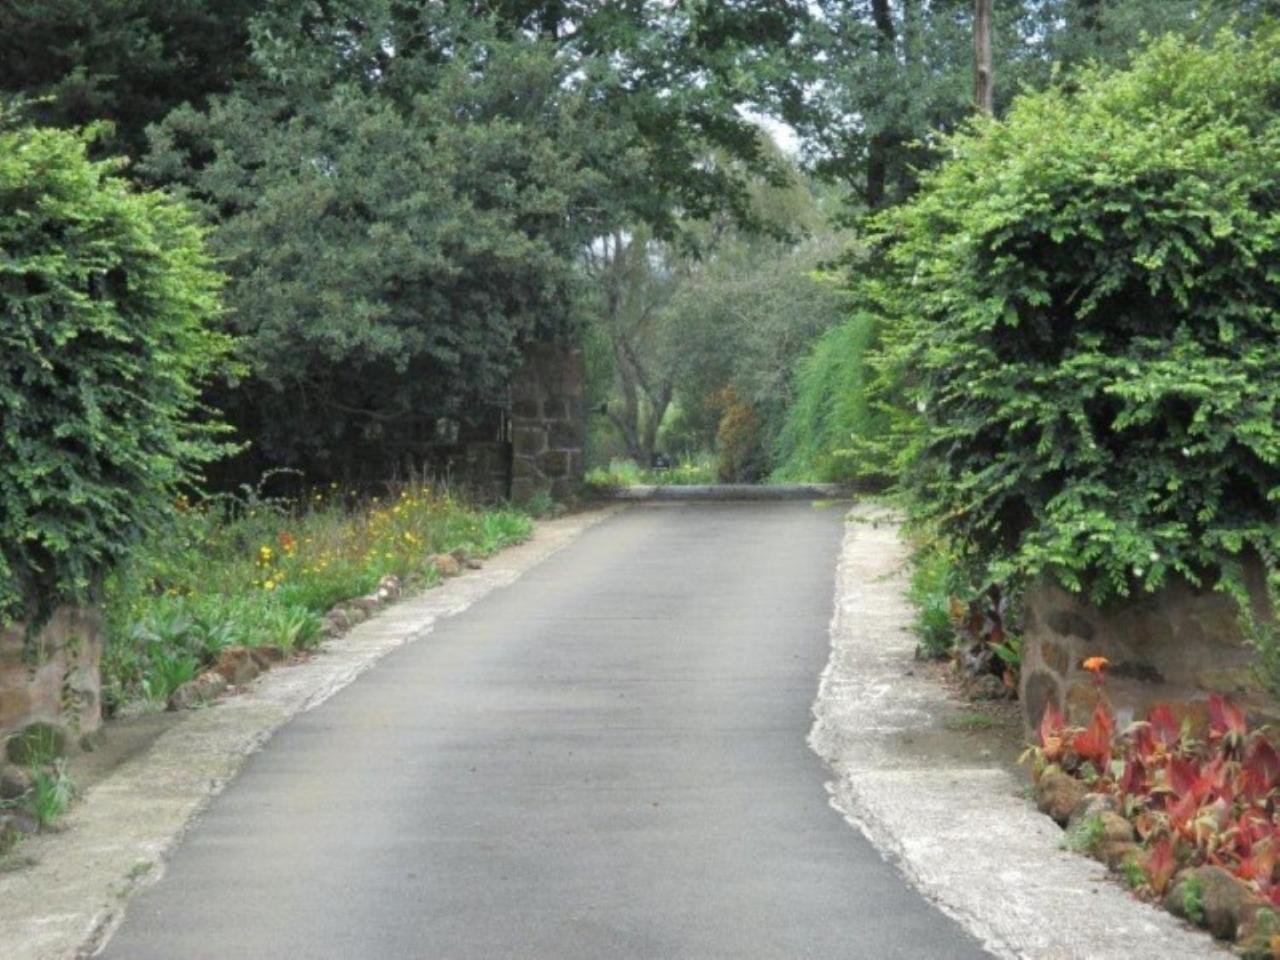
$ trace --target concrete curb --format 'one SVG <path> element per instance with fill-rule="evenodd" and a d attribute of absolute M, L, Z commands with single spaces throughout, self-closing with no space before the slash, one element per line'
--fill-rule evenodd
<path fill-rule="evenodd" d="M 832 806 L 874 843 L 919 890 L 976 935 L 995 956 L 1076 960 L 1177 960 L 1230 955 L 1209 937 L 1127 894 L 1099 863 L 1061 849 L 1063 833 L 1024 797 L 1026 784 L 996 764 L 936 755 L 923 757 L 918 744 L 928 741 L 952 706 L 943 690 L 913 668 L 914 640 L 908 631 L 912 615 L 905 599 L 907 553 L 892 515 L 861 507 L 848 525 L 837 573 L 831 660 L 822 677 L 809 742 L 835 774 L 828 786 Z"/>
<path fill-rule="evenodd" d="M 126 898 L 139 886 L 156 880 L 163 874 L 163 860 L 211 797 L 225 787 L 249 755 L 290 718 L 327 700 L 380 658 L 402 644 L 426 637 L 439 619 L 459 613 L 493 591 L 507 585 L 622 507 L 613 507 L 540 523 L 533 538 L 490 559 L 484 567 L 390 606 L 371 619 L 323 645 L 311 662 L 266 673 L 244 693 L 195 712 L 159 737 L 145 753 L 127 762 L 91 789 L 73 809 L 58 834 L 32 837 L 21 850 L 35 861 L 31 866 L 0 876 L 0 952 L 6 960 L 64 960 L 92 956 L 122 919 Z"/>
<path fill-rule="evenodd" d="M 623 501 L 767 501 L 821 499 L 843 499 L 852 496 L 848 488 L 834 484 L 755 485 L 749 484 L 710 484 L 706 485 L 682 485 L 676 486 L 636 485 L 599 491 L 601 498 Z"/>

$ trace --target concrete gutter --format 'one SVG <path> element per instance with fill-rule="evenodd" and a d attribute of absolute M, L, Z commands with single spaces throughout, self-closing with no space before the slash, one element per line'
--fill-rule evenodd
<path fill-rule="evenodd" d="M 769 501 L 825 499 L 841 499 L 851 496 L 848 488 L 834 484 L 796 484 L 774 485 L 734 484 L 708 484 L 704 485 L 637 485 L 599 490 L 598 494 L 603 498 L 623 501 L 652 500 L 675 501 Z"/>
<path fill-rule="evenodd" d="M 837 574 L 831 660 L 821 679 L 810 745 L 831 767 L 830 802 L 925 894 L 970 930 L 998 957 L 1051 958 L 1055 960 L 1177 960 L 1230 955 L 1207 935 L 1130 896 L 1097 862 L 1062 849 L 1063 832 L 1026 799 L 1027 782 L 996 763 L 946 748 L 942 718 L 956 709 L 942 688 L 913 662 L 914 640 L 908 631 L 912 613 L 905 600 L 907 553 L 892 515 L 870 508 L 858 508 L 848 524 Z"/>
<path fill-rule="evenodd" d="M 613 507 L 539 523 L 532 540 L 489 559 L 485 566 L 397 604 L 322 647 L 310 662 L 269 671 L 243 694 L 218 701 L 213 707 L 196 711 L 159 737 L 147 752 L 127 762 L 89 790 L 55 833 L 31 837 L 19 850 L 33 865 L 0 875 L 0 952 L 5 960 L 65 960 L 90 956 L 122 916 L 125 900 L 139 885 L 156 880 L 163 871 L 163 859 L 179 840 L 190 822 L 236 773 L 246 758 L 292 717 L 325 701 L 395 647 L 425 638 L 440 619 L 457 614 L 491 592 L 510 583 L 619 508 Z"/>

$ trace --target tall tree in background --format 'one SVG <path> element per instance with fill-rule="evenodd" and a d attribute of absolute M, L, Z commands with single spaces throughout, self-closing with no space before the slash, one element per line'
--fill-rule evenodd
<path fill-rule="evenodd" d="M 1204 42 L 1228 24 L 1246 32 L 1262 16 L 1280 13 L 1276 0 L 1001 0 L 815 0 L 803 32 L 808 79 L 798 107 L 786 115 L 801 135 L 807 161 L 822 175 L 838 179 L 854 189 L 862 208 L 874 210 L 906 198 L 915 190 L 916 172 L 938 162 L 937 135 L 953 131 L 974 110 L 976 89 L 975 56 L 977 45 L 989 38 L 991 84 L 989 109 L 999 116 L 1023 87 L 1041 88 L 1049 82 L 1055 65 L 1068 70 L 1091 60 L 1122 65 L 1146 36 L 1173 32 Z M 987 22 L 975 24 L 977 11 L 990 11 Z"/>
<path fill-rule="evenodd" d="M 225 92 L 249 71 L 249 19 L 262 4 L 251 0 L 6 0 L 0 7 L 0 91 L 40 100 L 30 111 L 37 122 L 59 126 L 78 126 L 101 120 L 111 121 L 116 128 L 113 136 L 99 138 L 94 151 L 137 155 L 145 146 L 145 128 L 184 102 L 201 103 L 209 94 Z"/>
<path fill-rule="evenodd" d="M 582 282 L 609 284 L 617 271 L 587 277 L 577 270 L 583 253 L 608 238 L 648 235 L 658 242 L 687 244 L 695 238 L 682 226 L 692 218 L 751 220 L 750 179 L 779 177 L 778 157 L 760 149 L 756 126 L 738 111 L 791 82 L 771 79 L 766 66 L 791 35 L 788 5 L 745 3 L 727 9 L 702 3 L 446 4 L 393 0 L 329 0 L 272 5 L 250 23 L 255 73 L 203 108 L 180 108 L 154 129 L 154 148 L 141 167 L 150 182 L 175 185 L 203 209 L 214 229 L 211 241 L 232 274 L 227 293 L 234 330 L 243 336 L 254 376 L 221 400 L 267 461 L 306 467 L 313 474 L 339 475 L 437 418 L 482 425 L 504 404 L 506 378 L 523 342 L 575 335 L 584 312 L 598 303 Z M 707 162 L 717 150 L 733 163 Z"/>

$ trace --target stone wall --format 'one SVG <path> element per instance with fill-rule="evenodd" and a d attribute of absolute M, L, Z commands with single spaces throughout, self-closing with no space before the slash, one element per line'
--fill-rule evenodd
<path fill-rule="evenodd" d="M 52 723 L 64 728 L 73 740 L 96 731 L 101 723 L 100 665 L 104 627 L 97 611 L 65 607 L 56 610 L 46 625 L 28 642 L 26 627 L 19 623 L 0 629 L 0 743 L 13 733 L 35 722 Z"/>
<path fill-rule="evenodd" d="M 1168 703 L 1199 727 L 1207 721 L 1207 697 L 1216 691 L 1246 705 L 1259 719 L 1271 716 L 1273 707 L 1253 676 L 1254 653 L 1243 638 L 1236 603 L 1222 593 L 1197 589 L 1182 581 L 1174 582 L 1154 594 L 1100 608 L 1052 583 L 1041 581 L 1026 594 L 1021 688 L 1020 694 L 1028 727 L 1035 727 L 1049 702 L 1055 703 L 1071 723 L 1086 724 L 1100 698 L 1105 697 L 1121 730 L 1134 719 L 1143 719 L 1155 703 Z M 1081 665 L 1084 658 L 1103 656 L 1110 662 L 1101 688 Z M 1254 612 L 1266 616 L 1265 608 Z"/>
<path fill-rule="evenodd" d="M 577 493 L 584 479 L 584 451 L 586 432 L 585 405 L 585 373 L 582 351 L 553 344 L 535 344 L 526 350 L 525 361 L 511 381 L 512 500 L 522 504 L 543 490 L 557 499 L 565 499 Z"/>

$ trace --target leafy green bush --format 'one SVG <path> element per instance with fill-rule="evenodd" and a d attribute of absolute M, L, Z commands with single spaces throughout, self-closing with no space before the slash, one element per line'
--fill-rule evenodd
<path fill-rule="evenodd" d="M 865 444 L 882 436 L 886 429 L 886 417 L 874 410 L 869 401 L 867 355 L 876 342 L 877 324 L 875 316 L 861 312 L 826 332 L 797 367 L 794 400 L 776 443 L 775 459 L 780 465 L 774 477 L 782 481 L 859 482 L 872 486 L 883 486 L 888 480 L 883 459 L 870 454 Z"/>
<path fill-rule="evenodd" d="M 1272 30 L 1250 41 L 1224 33 L 1207 49 L 1168 37 L 1141 54 L 1127 71 L 1087 70 L 1066 86 L 1018 99 L 1003 122 L 982 119 L 947 142 L 951 159 L 924 179 L 918 198 L 878 219 L 878 275 L 862 290 L 887 316 L 886 351 L 878 363 L 882 392 L 897 399 L 910 424 L 897 426 L 905 447 L 898 465 L 915 515 L 956 544 L 978 584 L 1046 573 L 1098 600 L 1157 587 L 1172 573 L 1228 588 L 1240 583 L 1240 561 L 1255 552 L 1274 572 L 1280 545 L 1280 141 L 1280 34 Z"/>
<path fill-rule="evenodd" d="M 941 658 L 949 654 L 956 642 L 956 631 L 951 618 L 951 604 L 954 593 L 954 558 L 936 547 L 921 549 L 915 557 L 908 597 L 917 610 L 913 628 L 919 641 L 918 655 L 930 658 Z"/>
<path fill-rule="evenodd" d="M 85 599 L 106 567 L 117 561 L 142 530 L 154 525 L 203 465 L 223 452 L 217 429 L 199 404 L 199 391 L 230 345 L 203 325 L 218 312 L 219 279 L 203 249 L 200 232 L 178 204 L 160 194 L 135 191 L 106 164 L 86 159 L 90 134 L 9 126 L 0 112 L 0 369 L 0 620 L 41 614 L 62 601 Z"/>

